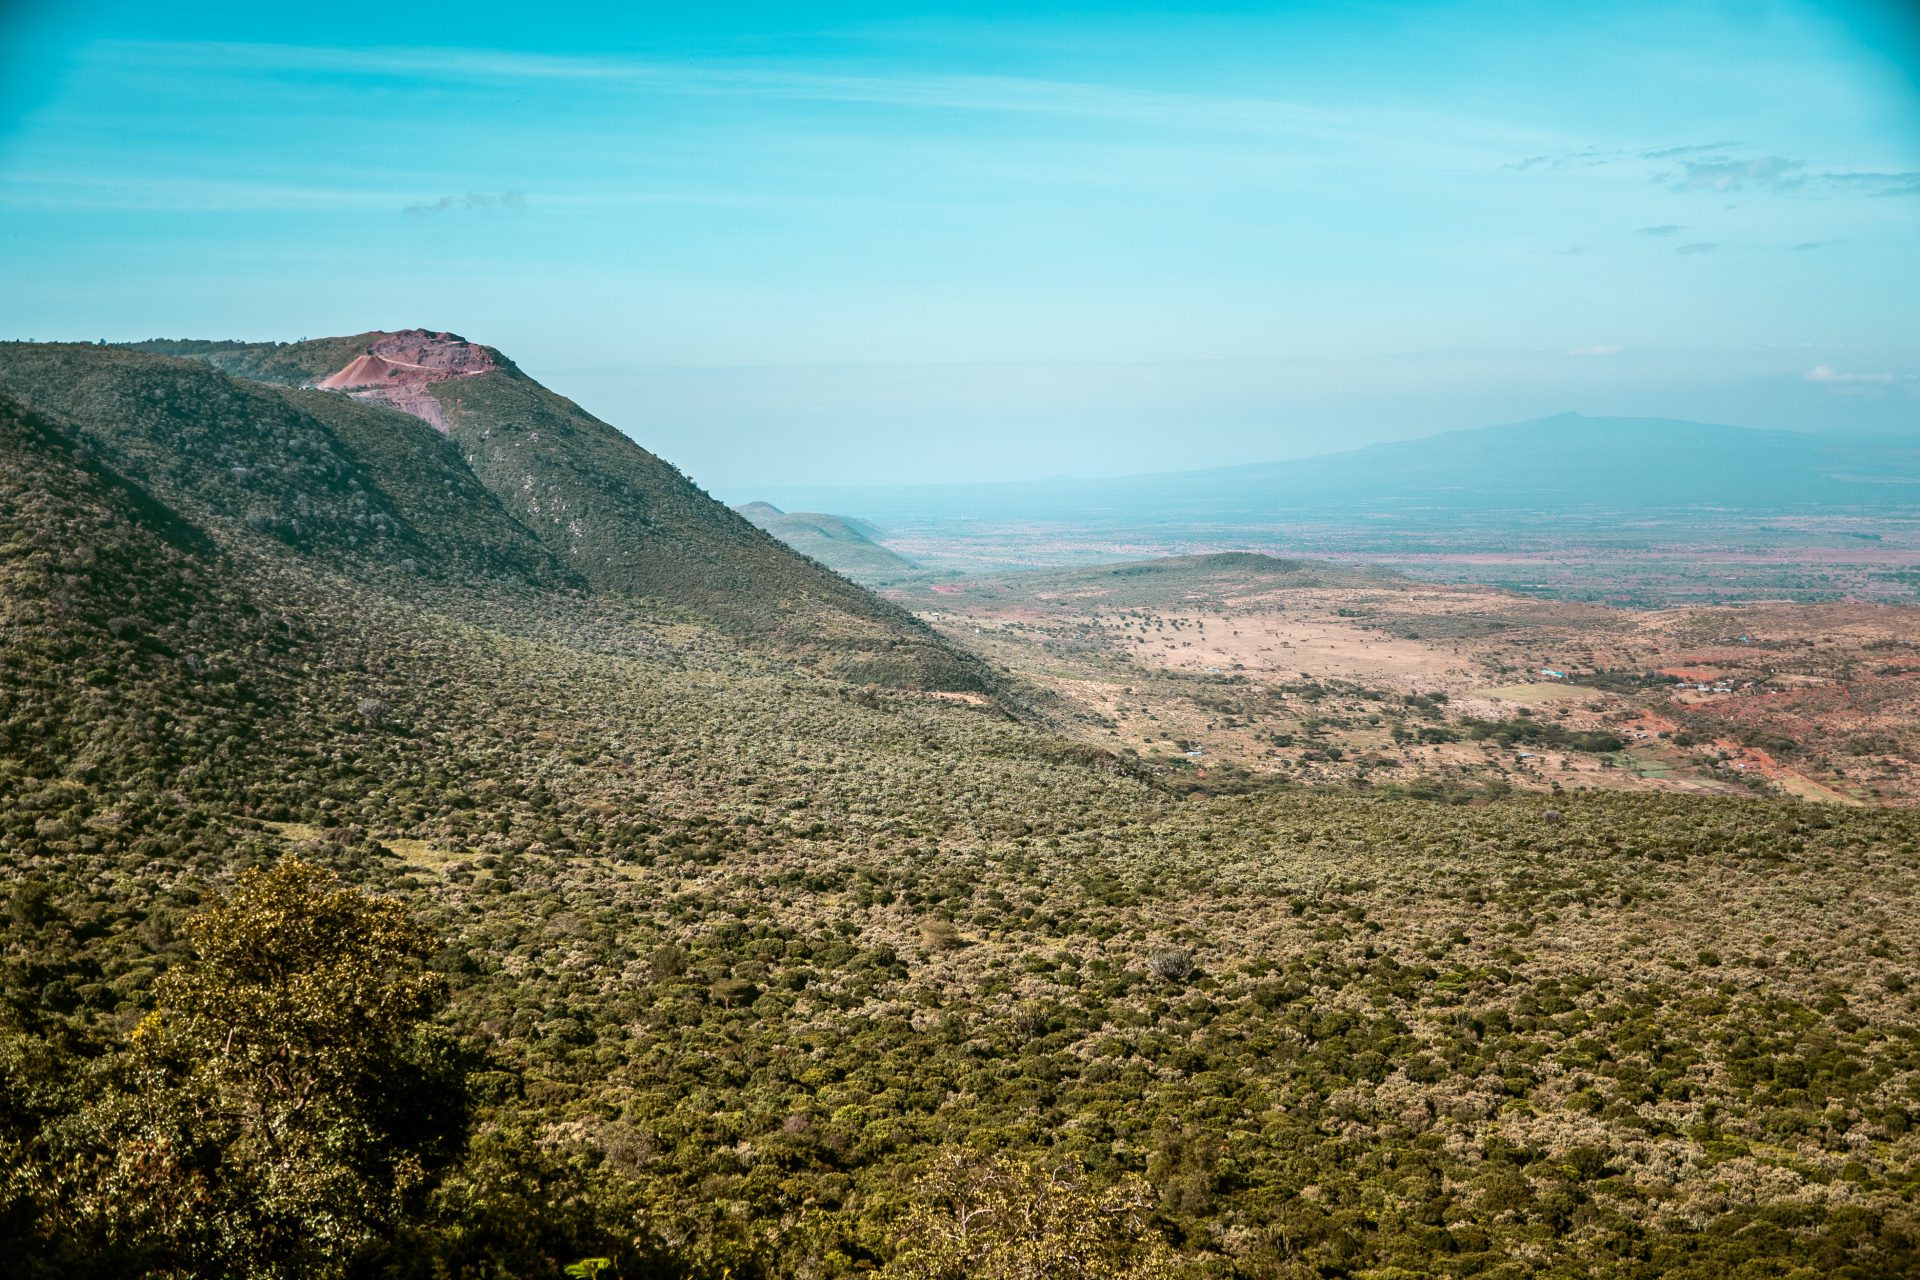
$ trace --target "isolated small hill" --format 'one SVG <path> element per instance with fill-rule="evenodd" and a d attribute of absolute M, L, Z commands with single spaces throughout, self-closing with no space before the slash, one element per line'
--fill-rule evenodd
<path fill-rule="evenodd" d="M 764 501 L 754 501 L 736 505 L 735 509 L 757 525 L 764 527 L 765 521 L 783 516 L 787 513 L 772 504 Z"/>
<path fill-rule="evenodd" d="M 1248 551 L 1166 557 L 1099 565 L 1010 572 L 915 586 L 915 603 L 934 607 L 939 600 L 1054 605 L 1156 608 L 1255 596 L 1289 588 L 1390 587 L 1407 581 L 1401 575 L 1376 567 L 1277 557 Z"/>
<path fill-rule="evenodd" d="M 918 565 L 880 544 L 878 530 L 868 523 L 848 517 L 814 512 L 785 512 L 767 502 L 750 502 L 734 508 L 743 516 L 790 547 L 856 581 L 875 583 L 895 581 L 918 570 Z"/>
<path fill-rule="evenodd" d="M 413 330 L 287 345 L 160 343 L 192 358 L 113 346 L 0 344 L 0 388 L 69 423 L 115 467 L 173 509 L 232 544 L 296 553 L 369 582 L 441 581 L 575 595 L 582 590 L 705 625 L 855 680 L 889 685 L 977 690 L 992 683 L 985 669 L 903 611 L 802 557 L 698 489 L 673 467 L 525 375 L 499 354 L 453 335 Z M 378 364 L 403 376 L 355 387 Z M 220 373 L 221 366 L 271 375 L 266 381 Z"/>

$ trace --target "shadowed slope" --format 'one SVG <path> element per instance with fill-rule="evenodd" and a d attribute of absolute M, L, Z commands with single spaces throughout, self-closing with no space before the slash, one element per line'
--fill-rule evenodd
<path fill-rule="evenodd" d="M 524 552 L 592 590 L 705 621 L 851 680 L 906 687 L 978 691 L 992 686 L 992 676 L 976 659 L 948 645 L 911 615 L 799 555 L 696 487 L 685 476 L 614 428 L 528 378 L 501 354 L 450 335 L 405 331 L 290 344 L 151 342 L 146 351 L 185 355 L 239 375 L 208 396 L 218 406 L 237 400 L 237 422 L 257 419 L 268 427 L 255 442 L 233 439 L 244 431 L 222 430 L 212 455 L 223 465 L 247 468 L 239 483 L 260 483 L 253 456 L 278 437 L 292 438 L 324 468 L 340 463 L 332 494 L 298 525 L 273 524 L 290 538 L 356 546 L 354 530 L 334 528 L 343 516 L 356 522 L 375 489 L 364 464 L 386 434 L 410 440 L 430 431 L 418 418 L 442 425 L 460 472 L 452 491 L 481 490 L 512 524 Z M 0 357 L 0 373 L 64 410 L 92 409 L 91 400 L 112 400 L 93 416 L 144 423 L 136 450 L 188 490 L 231 488 L 204 469 L 205 447 L 185 457 L 154 442 L 170 433 L 150 425 L 153 383 L 218 379 L 202 365 L 114 348 L 20 346 Z M 413 368 L 432 368 L 449 376 L 413 379 L 406 390 L 413 418 L 395 414 L 348 394 L 299 390 L 366 363 L 364 356 L 395 351 Z M 435 490 L 397 458 L 390 488 L 423 503 Z M 318 432 L 289 429 L 279 420 L 290 412 L 320 425 Z M 264 520 L 295 520 L 282 500 L 257 515 Z M 54 374 L 49 362 L 71 363 L 73 374 Z M 102 430 L 119 439 L 130 434 L 109 422 Z"/>
<path fill-rule="evenodd" d="M 255 700 L 255 678 L 287 643 L 285 628 L 269 624 L 226 574 L 212 540 L 141 487 L 118 474 L 67 426 L 0 396 L 0 635 L 0 756 L 28 775 L 66 776 L 101 783 L 126 780 L 134 772 L 177 767 L 202 747 L 201 731 Z M 250 673 L 223 660 L 243 648 L 248 650 Z"/>

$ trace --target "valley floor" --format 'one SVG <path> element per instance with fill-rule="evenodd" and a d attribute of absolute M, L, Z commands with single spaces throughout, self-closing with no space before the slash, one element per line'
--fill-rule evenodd
<path fill-rule="evenodd" d="M 1920 689 L 1919 608 L 1853 604 L 1767 605 L 1640 611 L 1540 600 L 1485 588 L 1416 583 L 1337 587 L 1206 586 L 1166 598 L 1105 597 L 1098 591 L 1022 590 L 1020 575 L 1002 575 L 976 591 L 965 580 L 894 591 L 946 634 L 1055 696 L 1060 723 L 1091 743 L 1140 753 L 1176 775 L 1199 781 L 1224 770 L 1307 782 L 1472 788 L 1673 790 L 1712 794 L 1778 793 L 1841 804 L 1911 803 L 1920 796 Z"/>
<path fill-rule="evenodd" d="M 1247 551 L 1387 568 L 1430 582 L 1493 586 L 1550 599 L 1648 607 L 1723 605 L 1755 601 L 1917 603 L 1920 520 L 1903 507 L 1780 512 L 1733 508 L 1637 508 L 1621 510 L 1455 511 L 1428 507 L 1389 510 L 1381 506 L 1303 511 L 1258 521 L 1174 513 L 1129 519 L 1091 514 L 1072 520 L 980 514 L 963 519 L 886 508 L 884 546 L 931 572 L 973 575 L 1023 568 L 1077 566 L 1161 556 Z M 884 584 L 901 576 L 876 573 L 862 579 Z"/>

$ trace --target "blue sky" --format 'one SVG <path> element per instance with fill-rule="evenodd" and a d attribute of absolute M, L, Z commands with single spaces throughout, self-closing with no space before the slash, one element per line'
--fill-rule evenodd
<path fill-rule="evenodd" d="M 1920 31 L 1899 4 L 1312 4 L 1025 7 L 490 5 L 409 11 L 250 5 L 33 4 L 0 6 L 0 335 L 38 338 L 283 337 L 427 324 L 490 343 L 729 498 L 769 485 L 1109 474 L 1269 459 L 1546 413 L 1654 414 L 1817 430 L 1920 430 Z"/>

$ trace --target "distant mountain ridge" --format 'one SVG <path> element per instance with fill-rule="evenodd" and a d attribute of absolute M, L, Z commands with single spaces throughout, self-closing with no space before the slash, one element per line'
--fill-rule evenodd
<path fill-rule="evenodd" d="M 1848 472 L 1861 466 L 1885 468 L 1871 446 L 1845 445 L 1806 434 L 1659 418 L 1591 418 L 1574 412 L 1545 418 L 1372 445 L 1353 451 L 1286 462 L 1244 465 L 1182 477 L 1189 489 L 1216 483 L 1228 494 L 1246 494 L 1263 489 L 1290 497 L 1308 493 L 1478 505 L 1787 505 L 1870 500 L 1884 495 Z"/>
<path fill-rule="evenodd" d="M 1239 521 L 1370 510 L 1507 510 L 1636 509 L 1707 506 L 1771 509 L 1910 506 L 1920 502 L 1920 422 L 1913 438 L 1837 438 L 1672 419 L 1600 417 L 1566 413 L 1528 421 L 1461 430 L 1286 461 L 1114 478 L 995 484 L 796 489 L 791 498 L 889 521 L 961 515 L 1007 518 L 1112 518 L 1124 513 L 1140 518 Z"/>

